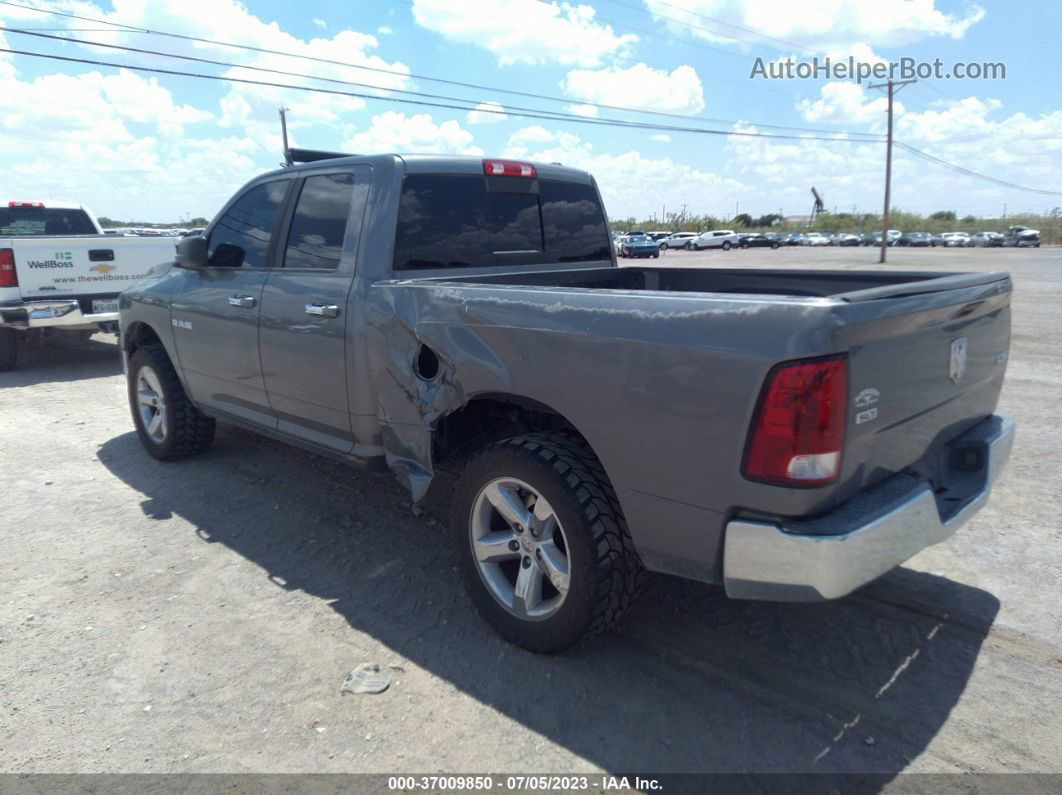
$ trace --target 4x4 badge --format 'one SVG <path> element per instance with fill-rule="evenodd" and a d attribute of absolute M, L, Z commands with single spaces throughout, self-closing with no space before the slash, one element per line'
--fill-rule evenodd
<path fill-rule="evenodd" d="M 951 342 L 951 349 L 949 370 L 949 374 L 952 381 L 957 384 L 960 382 L 965 372 L 967 359 L 967 338 L 959 338 Z"/>

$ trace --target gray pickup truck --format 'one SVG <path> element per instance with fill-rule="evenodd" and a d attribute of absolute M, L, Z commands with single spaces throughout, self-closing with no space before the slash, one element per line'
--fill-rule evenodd
<path fill-rule="evenodd" d="M 183 239 L 174 264 L 160 267 L 120 296 L 121 340 L 133 419 L 144 448 L 159 460 L 197 455 L 209 448 L 218 418 L 375 471 L 393 471 L 418 503 L 443 482 L 460 573 L 477 610 L 503 637 L 534 651 L 557 651 L 614 622 L 631 602 L 647 570 L 722 584 L 729 595 L 740 599 L 813 600 L 840 597 L 948 536 L 982 507 L 1011 449 L 1015 425 L 995 413 L 1009 348 L 1011 281 L 1007 274 L 618 267 L 597 186 L 590 174 L 558 165 L 455 157 L 377 155 L 322 159 L 259 176 L 236 194 L 202 235 Z"/>

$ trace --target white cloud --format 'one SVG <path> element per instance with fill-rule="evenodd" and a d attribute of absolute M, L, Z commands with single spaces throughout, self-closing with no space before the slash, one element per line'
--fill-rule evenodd
<path fill-rule="evenodd" d="M 671 140 L 670 136 L 666 134 L 655 134 L 651 136 L 651 140 L 659 142 L 666 143 L 670 142 Z"/>
<path fill-rule="evenodd" d="M 518 130 L 510 137 L 504 152 L 504 156 L 546 162 L 556 162 L 590 171 L 598 182 L 609 217 L 617 217 L 659 215 L 663 205 L 667 205 L 669 212 L 678 211 L 684 203 L 692 214 L 711 213 L 728 217 L 734 199 L 744 199 L 748 194 L 748 188 L 736 179 L 674 161 L 670 158 L 653 159 L 633 150 L 617 153 L 596 152 L 592 144 L 571 133 L 560 131 L 552 132 L 539 124 Z"/>
<path fill-rule="evenodd" d="M 590 5 L 576 5 L 566 2 L 541 2 L 537 0 L 506 0 L 501 5 L 495 0 L 464 0 L 461 4 L 448 0 L 413 0 L 413 16 L 417 24 L 442 35 L 451 41 L 481 47 L 493 53 L 503 65 L 552 63 L 590 67 L 598 66 L 608 58 L 623 55 L 639 37 L 631 34 L 616 34 L 611 27 L 595 21 L 595 11 Z"/>
<path fill-rule="evenodd" d="M 468 124 L 487 124 L 500 122 L 509 119 L 508 115 L 504 113 L 504 108 L 501 104 L 492 101 L 478 104 L 474 110 L 469 112 L 466 116 L 466 120 Z"/>
<path fill-rule="evenodd" d="M 795 40 L 801 44 L 818 48 L 840 46 L 861 41 L 883 46 L 898 46 L 934 36 L 962 38 L 970 26 L 982 20 L 986 12 L 978 6 L 970 5 L 960 13 L 947 13 L 937 8 L 934 0 L 804 0 L 798 3 L 780 3 L 774 0 L 686 0 L 681 5 L 665 0 L 645 0 L 646 7 L 661 18 L 672 18 L 665 23 L 675 32 L 725 44 L 738 45 L 745 41 L 764 42 L 760 36 Z"/>
<path fill-rule="evenodd" d="M 362 153 L 426 153 L 482 155 L 484 150 L 474 145 L 473 135 L 451 119 L 437 125 L 428 113 L 408 116 L 404 113 L 388 111 L 373 117 L 370 128 L 360 131 L 353 127 L 346 129 L 347 138 L 343 144 L 343 151 Z"/>
<path fill-rule="evenodd" d="M 665 70 L 654 69 L 642 62 L 627 68 L 615 67 L 597 70 L 575 70 L 568 72 L 561 85 L 564 91 L 576 99 L 603 104 L 635 106 L 642 108 L 675 112 L 698 112 L 705 107 L 702 84 L 695 70 L 689 66 L 679 66 L 669 73 Z"/>
<path fill-rule="evenodd" d="M 565 106 L 566 112 L 585 117 L 592 118 L 598 117 L 598 109 L 595 105 L 579 104 L 572 104 Z"/>
<path fill-rule="evenodd" d="M 316 17 L 312 19 L 312 23 L 316 26 L 322 29 L 326 29 L 328 26 L 326 22 L 322 19 Z"/>
<path fill-rule="evenodd" d="M 180 34 L 354 64 L 386 71 L 358 70 L 353 78 L 351 68 L 317 61 L 310 66 L 289 57 L 170 39 L 166 49 L 174 53 L 216 58 L 228 62 L 292 72 L 295 76 L 274 76 L 278 82 L 319 87 L 320 83 L 301 76 L 310 70 L 314 76 L 355 81 L 369 85 L 369 92 L 412 87 L 406 64 L 389 61 L 373 53 L 379 41 L 369 34 L 347 29 L 305 40 L 287 33 L 275 22 L 266 22 L 253 15 L 239 0 L 212 0 L 209 13 L 189 14 L 186 0 L 115 0 L 113 12 L 87 3 L 83 12 L 134 27 L 171 31 Z M 277 128 L 277 107 L 288 106 L 289 130 L 294 132 L 312 125 L 339 125 L 349 120 L 348 116 L 366 107 L 363 99 L 252 85 L 231 85 L 222 108 L 221 124 L 250 134 L 269 135 Z M 141 45 L 139 38 L 124 31 L 94 32 L 93 38 L 107 43 Z M 262 74 L 237 68 L 224 71 L 225 76 L 264 79 Z M 122 58 L 130 63 L 156 65 L 158 60 L 129 53 Z"/>
<path fill-rule="evenodd" d="M 377 33 L 381 35 L 390 35 L 394 33 L 393 29 L 387 26 L 381 26 L 377 28 Z"/>
<path fill-rule="evenodd" d="M 880 128 L 885 121 L 885 112 L 887 108 L 887 99 L 878 92 L 871 91 L 870 96 L 864 87 L 851 82 L 830 82 L 820 88 L 820 98 L 814 101 L 805 99 L 798 102 L 797 108 L 807 122 L 828 122 L 840 124 L 867 124 Z M 894 110 L 898 113 L 903 111 L 903 104 L 894 99 Z"/>

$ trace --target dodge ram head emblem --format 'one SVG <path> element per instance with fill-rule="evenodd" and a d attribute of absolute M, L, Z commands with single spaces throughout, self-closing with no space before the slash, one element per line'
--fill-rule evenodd
<path fill-rule="evenodd" d="M 951 348 L 949 374 L 952 381 L 957 384 L 960 382 L 965 372 L 967 360 L 967 338 L 959 338 L 951 342 Z"/>

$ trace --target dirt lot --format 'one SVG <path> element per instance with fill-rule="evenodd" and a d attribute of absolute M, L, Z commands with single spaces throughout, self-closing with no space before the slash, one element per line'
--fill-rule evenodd
<path fill-rule="evenodd" d="M 462 771 L 823 771 L 1060 771 L 1062 680 L 1060 489 L 1062 482 L 1062 251 L 1046 249 L 890 251 L 890 268 L 1009 269 L 1016 280 L 1013 347 L 1001 410 L 1020 422 L 1016 451 L 989 507 L 955 537 L 845 600 L 816 606 L 726 601 L 719 589 L 659 576 L 620 628 L 559 657 L 537 657 L 505 645 L 471 614 L 438 524 L 412 513 L 408 498 L 392 478 L 364 474 L 235 429 L 222 428 L 210 455 L 166 466 L 143 454 L 131 429 L 114 339 L 99 334 L 87 345 L 53 343 L 36 351 L 17 372 L 0 375 L 0 494 L 4 494 L 0 578 L 0 771 Z M 666 254 L 659 264 L 871 267 L 877 262 L 873 250 L 789 249 Z M 339 694 L 344 675 L 364 660 L 394 667 L 392 688 L 378 696 Z"/>

